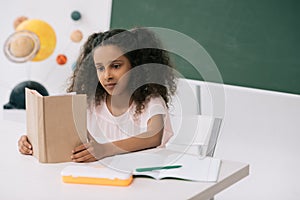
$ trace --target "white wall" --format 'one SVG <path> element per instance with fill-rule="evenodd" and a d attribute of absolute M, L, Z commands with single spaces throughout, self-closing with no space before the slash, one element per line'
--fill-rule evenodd
<path fill-rule="evenodd" d="M 213 84 L 196 81 L 188 81 L 191 85 L 198 84 L 201 86 L 201 106 L 202 114 L 207 115 L 222 115 L 220 107 L 221 101 L 217 107 L 213 105 L 209 89 L 219 88 L 219 97 L 224 90 L 225 100 L 225 111 L 220 135 L 215 154 L 214 156 L 222 159 L 238 161 L 250 164 L 250 175 L 246 178 L 235 185 L 216 196 L 215 200 L 226 200 L 241 199 L 245 200 L 262 199 L 282 200 L 280 199 L 294 200 L 299 199 L 300 193 L 298 180 L 300 176 L 300 161 L 298 153 L 300 152 L 300 96 L 291 94 L 260 90 L 234 86 Z M 190 104 L 190 100 L 185 99 L 181 104 Z M 213 111 L 214 106 L 219 111 Z"/>
<path fill-rule="evenodd" d="M 0 46 L 2 50 L 6 39 L 14 32 L 13 23 L 16 18 L 20 16 L 26 16 L 30 19 L 38 19 L 43 20 L 50 24 L 56 33 L 57 41 L 57 45 L 53 54 L 45 60 L 40 62 L 14 63 L 10 62 L 5 56 L 1 49 L 0 56 L 0 106 L 7 103 L 11 90 L 19 83 L 30 79 L 38 82 L 42 84 L 46 87 L 50 94 L 64 92 L 66 88 L 66 82 L 72 71 L 71 66 L 75 61 L 80 48 L 83 43 L 91 33 L 109 29 L 110 21 L 111 6 L 112 0 L 53 0 L 49 1 L 33 0 L 0 0 Z M 84 37 L 80 43 L 75 43 L 70 40 L 70 33 L 77 29 L 82 30 Z M 68 63 L 62 66 L 56 63 L 56 56 L 61 53 L 67 55 L 68 59 Z M 70 14 L 75 10 L 79 11 L 83 17 L 78 21 L 73 21 Z"/>
<path fill-rule="evenodd" d="M 300 193 L 298 180 L 300 176 L 300 161 L 299 157 L 300 147 L 300 96 L 296 95 L 235 87 L 226 87 L 226 112 L 224 120 L 224 125 L 217 149 L 216 156 L 221 158 L 245 162 L 250 164 L 250 176 L 243 181 L 237 186 L 219 195 L 217 199 L 242 199 L 246 200 L 259 199 L 267 199 L 278 200 L 283 199 L 294 200 L 299 199 Z"/>

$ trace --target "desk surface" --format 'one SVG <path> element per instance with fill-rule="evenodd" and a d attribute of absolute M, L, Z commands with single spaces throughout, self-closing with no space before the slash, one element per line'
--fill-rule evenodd
<path fill-rule="evenodd" d="M 0 151 L 2 152 L 0 176 L 1 177 L 0 188 L 0 199 L 9 199 L 13 200 L 17 199 L 48 200 L 63 200 L 70 199 L 74 200 L 79 199 L 81 200 L 98 199 L 187 199 L 195 198 L 196 199 L 208 199 L 245 177 L 249 174 L 249 164 L 223 160 L 221 166 L 219 180 L 215 183 L 195 182 L 174 180 L 170 179 L 160 180 L 156 180 L 149 178 L 135 178 L 133 182 L 130 186 L 126 187 L 101 186 L 95 185 L 67 184 L 62 182 L 60 174 L 61 170 L 71 163 L 49 164 L 40 164 L 33 156 L 26 156 L 19 154 L 17 147 L 17 141 L 19 137 L 25 130 L 25 124 L 16 121 L 6 120 L 0 118 L 0 128 L 1 140 Z"/>

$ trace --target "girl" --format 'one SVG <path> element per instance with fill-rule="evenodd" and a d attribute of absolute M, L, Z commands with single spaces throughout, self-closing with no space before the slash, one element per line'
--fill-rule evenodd
<path fill-rule="evenodd" d="M 88 132 L 90 136 L 90 141 L 77 147 L 73 150 L 71 158 L 75 162 L 90 162 L 118 154 L 146 149 L 160 146 L 163 147 L 173 134 L 170 124 L 168 112 L 168 104 L 170 96 L 174 94 L 176 89 L 176 78 L 173 72 L 168 53 L 162 49 L 160 42 L 151 30 L 143 28 L 129 30 L 118 29 L 92 34 L 84 45 L 80 55 L 78 59 L 76 68 L 71 78 L 70 86 L 67 91 L 87 95 L 88 105 Z M 22 136 L 19 141 L 19 149 L 22 154 L 32 154 L 32 148 L 26 136 Z"/>

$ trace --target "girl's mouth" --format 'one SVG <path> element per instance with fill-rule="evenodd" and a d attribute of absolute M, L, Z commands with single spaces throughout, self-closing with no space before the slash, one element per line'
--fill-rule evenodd
<path fill-rule="evenodd" d="M 106 88 L 111 90 L 112 88 L 113 90 L 116 85 L 116 83 L 109 83 L 111 84 L 106 84 L 105 86 Z"/>

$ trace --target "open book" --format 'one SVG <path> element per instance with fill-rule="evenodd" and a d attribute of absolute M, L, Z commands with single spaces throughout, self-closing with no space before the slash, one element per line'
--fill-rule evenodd
<path fill-rule="evenodd" d="M 26 114 L 27 132 L 28 138 L 33 147 L 33 154 L 40 162 L 47 163 L 66 162 L 71 161 L 71 151 L 77 146 L 86 141 L 87 134 L 86 121 L 86 95 L 70 95 L 42 96 L 37 91 L 26 88 Z"/>
<path fill-rule="evenodd" d="M 148 176 L 156 179 L 171 178 L 183 179 L 185 180 L 196 181 L 213 182 L 217 181 L 219 173 L 219 169 L 221 164 L 221 160 L 216 158 L 210 157 L 201 158 L 195 155 L 178 152 L 171 150 L 160 148 L 145 151 L 125 154 L 103 159 L 104 160 L 99 161 L 101 164 L 119 171 L 131 172 L 134 176 Z M 143 170 L 145 169 L 155 169 L 153 170 Z"/>

